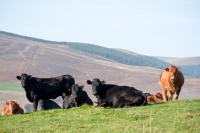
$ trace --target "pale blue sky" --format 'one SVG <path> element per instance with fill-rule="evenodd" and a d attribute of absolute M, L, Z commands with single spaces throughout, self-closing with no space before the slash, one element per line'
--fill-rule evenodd
<path fill-rule="evenodd" d="M 17 34 L 49 40 L 56 41 L 63 41 L 76 42 L 89 43 L 112 48 L 120 48 L 130 50 L 140 54 L 154 56 L 179 57 L 185 57 L 200 56 L 200 0 L 120 0 L 52 0 L 2 0 L 0 4 L 0 30 Z"/>

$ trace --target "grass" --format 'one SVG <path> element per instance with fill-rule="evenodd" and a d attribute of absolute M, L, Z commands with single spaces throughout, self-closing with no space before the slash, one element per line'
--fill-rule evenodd
<path fill-rule="evenodd" d="M 18 91 L 23 91 L 25 90 L 21 87 L 21 83 L 0 83 L 0 90 L 5 90 Z"/>
<path fill-rule="evenodd" d="M 4 116 L 0 116 L 0 132 L 3 133 L 11 132 L 14 133 L 21 133 L 25 132 L 30 133 L 36 133 L 34 132 L 45 133 L 58 133 L 62 132 L 75 133 L 79 132 L 82 133 L 142 133 L 164 133 L 162 132 L 171 133 L 187 133 L 189 132 L 196 133 L 200 131 L 200 100 L 180 100 L 161 104 L 154 104 L 146 106 L 138 107 L 115 109 L 109 108 L 105 108 L 93 107 L 85 105 L 81 107 L 64 110 L 61 109 L 59 110 L 41 111 L 32 113 L 27 113 L 20 115 Z"/>

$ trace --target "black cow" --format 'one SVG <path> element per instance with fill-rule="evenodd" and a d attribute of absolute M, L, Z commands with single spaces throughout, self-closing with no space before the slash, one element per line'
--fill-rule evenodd
<path fill-rule="evenodd" d="M 45 110 L 56 109 L 60 109 L 61 107 L 55 102 L 51 100 L 47 99 L 43 99 L 39 100 L 39 105 L 41 106 L 41 110 Z"/>
<path fill-rule="evenodd" d="M 107 106 L 115 108 L 127 107 L 136 106 L 146 105 L 147 104 L 147 100 L 145 95 L 142 91 L 138 90 L 133 87 L 125 86 L 121 86 L 109 84 L 105 84 L 105 81 L 102 81 L 102 82 L 98 79 L 96 78 L 92 80 L 94 81 L 87 80 L 87 83 L 91 85 L 92 85 L 92 89 L 93 93 L 97 98 L 97 100 L 98 106 L 107 107 Z"/>
<path fill-rule="evenodd" d="M 72 86 L 72 92 L 71 96 L 68 96 L 64 98 L 63 103 L 63 109 L 67 109 L 73 107 L 78 107 L 84 104 L 93 105 L 93 103 L 91 99 L 89 97 L 86 91 L 83 91 L 84 86 L 83 85 L 81 86 L 77 85 L 79 84 L 75 84 L 73 85 Z"/>
<path fill-rule="evenodd" d="M 31 75 L 23 74 L 20 76 L 15 77 L 19 80 L 21 80 L 21 84 L 22 86 L 25 90 L 27 99 L 31 102 L 33 102 L 33 111 L 37 111 L 37 109 L 38 101 L 42 99 L 54 99 L 58 97 L 58 96 L 62 96 L 63 98 L 68 95 L 71 95 L 71 87 L 75 82 L 74 78 L 70 75 L 64 75 L 56 77 L 48 78 L 42 78 L 32 77 Z"/>
<path fill-rule="evenodd" d="M 77 102 L 76 104 L 75 98 L 70 95 L 71 96 L 66 96 L 63 101 L 63 109 L 68 109 L 73 107 L 77 107 Z"/>

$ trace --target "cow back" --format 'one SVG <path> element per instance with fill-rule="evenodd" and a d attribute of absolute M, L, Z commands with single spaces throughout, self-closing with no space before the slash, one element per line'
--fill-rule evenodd
<path fill-rule="evenodd" d="M 107 105 L 111 107 L 117 107 L 134 106 L 138 106 L 145 105 L 147 104 L 147 100 L 145 95 L 142 91 L 138 90 L 133 87 L 123 86 L 116 86 L 109 90 L 108 91 L 106 95 L 106 100 L 105 100 Z"/>

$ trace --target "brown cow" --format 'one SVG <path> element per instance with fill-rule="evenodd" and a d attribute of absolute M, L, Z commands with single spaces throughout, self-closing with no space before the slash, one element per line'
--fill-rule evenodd
<path fill-rule="evenodd" d="M 169 101 L 170 101 L 173 99 L 173 95 L 176 91 L 175 99 L 177 100 L 182 87 L 184 83 L 184 77 L 181 71 L 180 72 L 180 68 L 175 67 L 177 66 L 171 65 L 162 72 L 159 79 L 159 83 L 162 87 L 162 93 L 164 101 L 164 102 Z"/>
<path fill-rule="evenodd" d="M 164 102 L 163 98 L 161 93 L 157 92 L 155 95 L 147 96 L 147 101 L 148 105 L 150 103 L 160 103 Z"/>
<path fill-rule="evenodd" d="M 2 115 L 6 115 L 19 114 L 23 114 L 24 112 L 24 110 L 20 107 L 18 103 L 14 101 L 13 101 L 6 102 L 7 106 L 3 108 L 5 109 L 2 110 Z"/>

